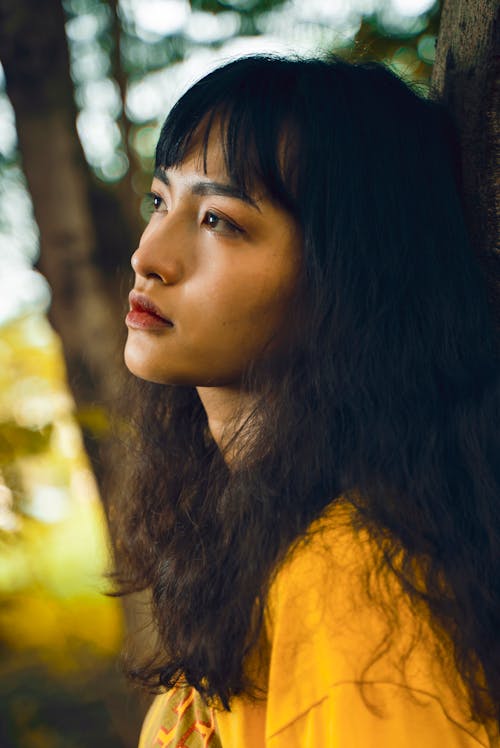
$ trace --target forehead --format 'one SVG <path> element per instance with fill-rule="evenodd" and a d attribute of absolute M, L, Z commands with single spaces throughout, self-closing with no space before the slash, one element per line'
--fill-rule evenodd
<path fill-rule="evenodd" d="M 265 187 L 254 174 L 250 190 L 244 187 L 235 175 L 230 174 L 227 165 L 227 158 L 219 128 L 213 126 L 208 133 L 208 137 L 202 132 L 193 137 L 180 162 L 174 164 L 169 167 L 159 166 L 155 169 L 154 176 L 168 185 L 174 176 L 180 176 L 199 187 L 198 194 L 207 194 L 206 190 L 202 190 L 203 184 L 210 184 L 213 188 L 210 193 L 240 199 L 254 207 L 266 200 L 270 200 Z"/>
<path fill-rule="evenodd" d="M 223 180 L 239 188 L 241 192 L 257 199 L 267 199 L 280 205 L 291 212 L 296 210 L 295 183 L 296 158 L 298 153 L 290 128 L 281 124 L 276 131 L 269 131 L 260 124 L 240 116 L 230 109 L 214 110 L 204 113 L 200 121 L 190 126 L 186 117 L 183 122 L 174 117 L 171 122 L 168 118 L 162 131 L 156 153 L 156 166 L 167 170 L 176 169 L 187 171 L 219 181 Z"/>
<path fill-rule="evenodd" d="M 228 176 L 228 172 L 223 142 L 223 135 L 219 127 L 214 127 L 213 123 L 207 121 L 207 117 L 191 132 L 182 138 L 182 144 L 178 143 L 174 153 L 169 153 L 165 159 L 156 159 L 156 171 L 169 171 L 174 170 L 193 171 L 199 174 L 217 174 L 217 176 Z"/>
<path fill-rule="evenodd" d="M 229 178 L 229 175 L 222 134 L 219 127 L 212 126 L 209 130 L 204 130 L 198 129 L 193 135 L 180 163 L 176 165 L 178 168 L 189 169 L 201 174 Z"/>

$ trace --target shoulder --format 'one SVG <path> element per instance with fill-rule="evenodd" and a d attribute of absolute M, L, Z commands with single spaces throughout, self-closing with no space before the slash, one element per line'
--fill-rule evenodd
<path fill-rule="evenodd" d="M 324 716 L 326 725 L 344 723 L 348 713 L 356 723 L 349 728 L 352 734 L 358 729 L 377 730 L 404 730 L 398 745 L 411 744 L 404 740 L 404 731 L 420 714 L 422 730 L 430 725 L 436 732 L 459 729 L 460 737 L 485 733 L 476 723 L 468 724 L 465 692 L 457 676 L 438 659 L 432 633 L 425 619 L 414 612 L 407 597 L 395 579 L 375 573 L 380 561 L 380 554 L 368 533 L 356 520 L 354 509 L 344 501 L 330 506 L 323 516 L 311 525 L 310 532 L 293 547 L 275 577 L 269 597 L 267 628 L 270 645 L 266 734 L 270 736 L 292 729 L 297 719 L 311 721 L 307 731 L 320 729 Z M 423 700 L 428 706 L 418 710 L 414 703 Z M 450 732 L 448 745 L 470 745 L 452 740 Z M 344 745 L 364 745 L 363 741 L 349 743 L 346 735 Z M 393 744 L 375 741 L 372 745 Z M 377 712 L 388 719 L 375 717 Z"/>
<path fill-rule="evenodd" d="M 308 667 L 315 661 L 311 657 L 313 648 L 316 653 L 323 644 L 338 646 L 340 642 L 346 640 L 352 650 L 350 635 L 360 634 L 363 626 L 351 625 L 362 616 L 370 616 L 371 638 L 375 633 L 373 628 L 378 618 L 375 600 L 368 601 L 364 593 L 364 589 L 376 565 L 373 545 L 366 530 L 357 527 L 353 508 L 344 501 L 329 506 L 322 517 L 312 523 L 306 535 L 298 540 L 290 549 L 288 555 L 278 569 L 271 587 L 268 602 L 268 630 L 275 646 L 291 647 L 294 641 L 297 649 L 297 657 L 304 667 Z"/>
<path fill-rule="evenodd" d="M 493 745 L 482 727 L 473 728 L 456 721 L 447 713 L 438 699 L 427 693 L 417 694 L 396 684 L 388 683 L 374 683 L 365 698 L 378 704 L 376 713 L 367 708 L 364 695 L 356 683 L 342 683 L 332 687 L 324 697 L 281 727 L 267 733 L 266 748 L 313 748 L 317 746 L 351 748 L 399 748 L 403 746 L 407 748 L 444 748 L 489 748 Z"/>

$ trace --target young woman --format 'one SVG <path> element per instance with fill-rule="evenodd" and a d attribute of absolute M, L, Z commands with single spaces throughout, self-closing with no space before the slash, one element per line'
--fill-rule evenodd
<path fill-rule="evenodd" d="M 125 360 L 136 379 L 135 431 L 121 506 L 115 508 L 120 591 L 148 589 L 159 638 L 154 656 L 132 669 L 133 677 L 158 693 L 144 724 L 139 746 L 251 748 L 450 748 L 497 745 L 500 710 L 500 482 L 498 354 L 483 281 L 463 223 L 457 141 L 444 106 L 419 95 L 381 64 L 255 57 L 236 60 L 207 75 L 183 95 L 165 121 L 157 147 L 151 218 L 132 260 L 136 283 L 131 293 Z"/>

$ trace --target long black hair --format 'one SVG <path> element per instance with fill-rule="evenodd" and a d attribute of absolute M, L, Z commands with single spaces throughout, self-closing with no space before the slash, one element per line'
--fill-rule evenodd
<path fill-rule="evenodd" d="M 243 664 L 259 638 L 269 585 L 289 549 L 332 502 L 348 500 L 383 551 L 386 571 L 398 575 L 410 599 L 426 605 L 437 634 L 450 640 L 456 665 L 467 686 L 474 718 L 500 718 L 500 479 L 498 354 L 482 276 L 464 225 L 457 136 L 444 104 L 425 98 L 380 62 L 349 63 L 336 57 L 307 60 L 254 56 L 233 61 L 203 77 L 180 98 L 163 125 L 156 153 L 157 167 L 179 166 L 193 142 L 206 145 L 214 127 L 222 144 L 228 176 L 247 192 L 262 190 L 299 220 L 303 238 L 303 268 L 295 307 L 297 336 L 278 375 L 249 361 L 248 379 L 260 397 L 234 443 L 244 445 L 230 470 L 210 435 L 205 413 L 195 389 L 135 381 L 134 448 L 127 456 L 129 468 L 114 512 L 120 591 L 149 588 L 160 640 L 156 659 L 132 671 L 142 684 L 171 687 L 182 678 L 208 697 L 218 697 L 227 709 L 233 696 L 252 689 Z"/>

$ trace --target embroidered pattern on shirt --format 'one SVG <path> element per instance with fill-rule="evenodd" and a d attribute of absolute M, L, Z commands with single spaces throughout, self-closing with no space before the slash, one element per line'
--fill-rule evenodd
<path fill-rule="evenodd" d="M 152 745 L 155 748 L 221 748 L 221 744 L 216 732 L 214 710 L 204 705 L 194 688 L 178 688 L 172 690 L 167 694 L 162 717 L 162 724 L 157 733 Z"/>

